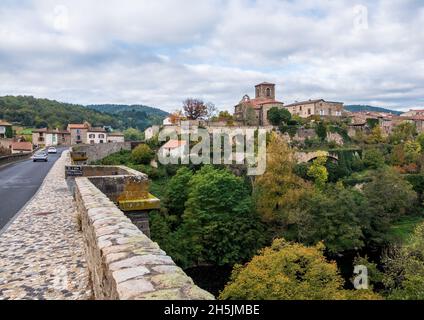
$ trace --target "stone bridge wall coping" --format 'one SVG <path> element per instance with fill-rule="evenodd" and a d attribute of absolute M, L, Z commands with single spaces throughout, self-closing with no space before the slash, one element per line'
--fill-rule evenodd
<path fill-rule="evenodd" d="M 122 211 L 86 178 L 76 178 L 75 198 L 83 235 L 88 267 L 92 282 L 95 299 L 114 300 L 149 300 L 153 299 L 170 300 L 211 300 L 215 297 L 208 292 L 196 286 L 193 282 L 156 243 L 152 241 L 138 229 Z"/>

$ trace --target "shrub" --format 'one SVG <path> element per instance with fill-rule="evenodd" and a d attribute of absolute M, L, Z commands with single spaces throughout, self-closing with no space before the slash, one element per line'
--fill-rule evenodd
<path fill-rule="evenodd" d="M 142 144 L 138 146 L 132 151 L 132 153 L 131 157 L 135 164 L 149 164 L 154 158 L 154 153 L 151 148 L 147 145 L 146 144 Z"/>

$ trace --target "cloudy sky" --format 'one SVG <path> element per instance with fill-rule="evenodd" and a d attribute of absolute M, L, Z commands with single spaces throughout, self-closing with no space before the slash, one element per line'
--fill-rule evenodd
<path fill-rule="evenodd" d="M 104 103 L 147 104 L 171 111 L 181 107 L 181 101 L 187 97 L 198 97 L 216 104 L 217 108 L 229 110 L 246 94 L 254 95 L 253 85 L 263 81 L 277 83 L 277 98 L 286 103 L 306 99 L 321 98 L 349 103 L 364 103 L 401 109 L 424 106 L 424 2 L 420 0 L 345 1 L 341 0 L 145 0 L 0 0 L 0 95 L 23 94 L 81 104 Z"/>

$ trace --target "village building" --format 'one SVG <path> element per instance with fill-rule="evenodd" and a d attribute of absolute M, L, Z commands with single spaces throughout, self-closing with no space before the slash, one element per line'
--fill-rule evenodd
<path fill-rule="evenodd" d="M 90 126 L 87 122 L 83 124 L 69 124 L 67 128 L 67 131 L 69 131 L 71 136 L 71 145 L 80 144 L 87 144 L 88 138 L 87 140 L 87 136 L 88 130 Z"/>
<path fill-rule="evenodd" d="M 307 118 L 311 116 L 329 116 L 342 117 L 344 109 L 344 104 L 341 102 L 336 102 L 326 101 L 323 99 L 319 99 L 317 100 L 311 100 L 300 102 L 296 102 L 292 104 L 286 105 L 285 107 L 292 115 L 296 115 L 302 118 Z"/>
<path fill-rule="evenodd" d="M 107 134 L 107 139 L 108 143 L 120 143 L 125 142 L 125 138 L 123 133 L 119 132 L 112 132 Z"/>
<path fill-rule="evenodd" d="M 275 84 L 264 82 L 255 86 L 255 99 L 250 99 L 249 95 L 245 95 L 239 103 L 235 107 L 234 117 L 236 121 L 241 122 L 245 125 L 270 126 L 270 123 L 268 121 L 268 111 L 274 107 L 281 108 L 285 107 L 283 103 L 275 99 Z M 253 114 L 252 109 L 254 112 L 254 119 L 250 119 L 249 112 Z"/>
<path fill-rule="evenodd" d="M 37 146 L 42 147 L 56 146 L 60 145 L 64 145 L 68 146 L 71 142 L 71 137 L 70 132 L 57 129 L 52 130 L 47 128 L 32 130 L 32 143 Z"/>
<path fill-rule="evenodd" d="M 400 116 L 403 117 L 424 117 L 424 110 L 412 110 L 412 109 L 407 112 L 401 114 Z"/>
<path fill-rule="evenodd" d="M 33 144 L 30 142 L 12 142 L 11 146 L 11 150 L 12 154 L 31 153 L 32 153 L 33 149 Z"/>
<path fill-rule="evenodd" d="M 186 141 L 182 140 L 169 140 L 168 142 L 164 144 L 161 148 L 161 152 L 163 157 L 169 157 L 177 159 L 177 158 L 181 158 L 183 157 L 186 144 Z"/>
<path fill-rule="evenodd" d="M 87 131 L 88 144 L 99 144 L 106 143 L 107 141 L 107 133 L 105 129 L 100 127 L 95 127 L 91 128 L 88 128 Z"/>
<path fill-rule="evenodd" d="M 144 133 L 145 137 L 144 136 L 145 140 L 149 140 L 153 138 L 154 136 L 160 132 L 160 126 L 155 125 L 146 129 Z"/>
<path fill-rule="evenodd" d="M 13 136 L 13 128 L 12 124 L 2 120 L 0 120 L 0 139 L 12 138 Z"/>

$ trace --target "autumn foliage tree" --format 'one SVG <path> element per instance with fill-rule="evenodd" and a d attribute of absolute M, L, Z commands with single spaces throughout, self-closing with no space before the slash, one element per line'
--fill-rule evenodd
<path fill-rule="evenodd" d="M 344 282 L 339 273 L 336 263 L 327 261 L 323 254 L 324 248 L 322 242 L 313 247 L 306 247 L 300 244 L 287 242 L 283 239 L 278 239 L 273 242 L 272 246 L 264 249 L 247 264 L 243 266 L 237 265 L 234 269 L 230 281 L 220 295 L 220 299 L 229 300 L 334 300 L 357 299 L 379 299 L 379 296 L 368 290 L 355 291 L 342 289 Z"/>
<path fill-rule="evenodd" d="M 188 120 L 195 120 L 203 118 L 207 116 L 208 114 L 208 105 L 206 104 L 201 100 L 200 99 L 188 98 L 183 103 L 183 107 L 184 113 Z"/>
<path fill-rule="evenodd" d="M 284 139 L 274 132 L 270 137 L 270 141 L 267 147 L 267 164 L 266 171 L 263 175 L 256 177 L 254 184 L 254 197 L 256 205 L 256 209 L 264 221 L 276 224 L 285 229 L 287 225 L 296 221 L 296 214 L 299 201 L 305 192 L 310 189 L 310 185 L 294 173 L 295 162 L 292 150 Z"/>

